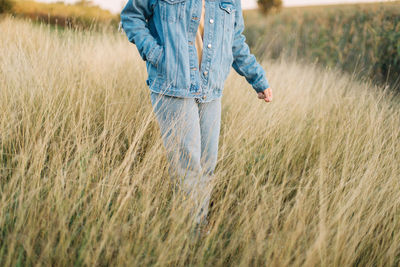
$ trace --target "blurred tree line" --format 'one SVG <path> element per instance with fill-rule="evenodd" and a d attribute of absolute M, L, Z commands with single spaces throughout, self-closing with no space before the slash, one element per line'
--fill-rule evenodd
<path fill-rule="evenodd" d="M 351 6 L 341 6 L 326 8 L 318 7 L 302 8 L 289 8 L 284 10 L 279 14 L 265 17 L 252 11 L 245 12 L 246 26 L 245 33 L 248 43 L 259 57 L 276 59 L 282 56 L 301 59 L 312 62 L 316 61 L 325 66 L 336 68 L 355 74 L 360 78 L 370 78 L 377 82 L 389 83 L 396 89 L 400 89 L 400 6 L 398 1 L 393 3 L 357 5 Z"/>
<path fill-rule="evenodd" d="M 96 5 L 90 0 L 81 0 L 72 4 L 68 4 L 61 1 L 50 3 L 46 3 L 29 0 L 20 1 L 6 0 L 0 0 L 0 13 L 8 12 L 11 13 L 17 17 L 28 18 L 35 22 L 45 23 L 57 26 L 58 27 L 65 27 L 94 30 L 99 29 L 104 29 L 105 27 L 118 28 L 119 16 L 101 8 Z"/>
<path fill-rule="evenodd" d="M 257 0 L 258 5 L 261 11 L 266 14 L 271 12 L 274 11 L 279 11 L 282 7 L 282 0 Z"/>
<path fill-rule="evenodd" d="M 3 13 L 10 12 L 12 10 L 13 2 L 10 0 L 0 0 L 0 14 Z"/>

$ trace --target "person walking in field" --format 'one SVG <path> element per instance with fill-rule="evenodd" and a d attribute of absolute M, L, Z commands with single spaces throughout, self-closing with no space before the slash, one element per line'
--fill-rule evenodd
<path fill-rule="evenodd" d="M 197 225 L 206 225 L 211 191 L 211 183 L 217 161 L 221 114 L 221 98 L 225 81 L 232 67 L 251 84 L 259 98 L 268 102 L 272 102 L 272 92 L 263 69 L 249 49 L 243 34 L 244 22 L 240 0 L 129 0 L 121 13 L 121 24 L 130 42 L 134 43 L 146 64 L 148 75 L 146 82 L 150 90 L 150 98 L 162 136 L 164 147 L 166 148 L 170 175 L 194 202 L 196 208 L 192 210 Z"/>

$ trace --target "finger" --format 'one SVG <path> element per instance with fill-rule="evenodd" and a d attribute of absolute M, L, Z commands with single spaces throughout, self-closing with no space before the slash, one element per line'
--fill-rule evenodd
<path fill-rule="evenodd" d="M 267 92 L 267 96 L 270 101 L 272 101 L 273 95 L 272 94 L 272 90 L 270 87 Z"/>
<path fill-rule="evenodd" d="M 258 92 L 258 98 L 260 99 L 264 99 L 265 97 L 264 93 L 260 92 L 259 94 Z"/>

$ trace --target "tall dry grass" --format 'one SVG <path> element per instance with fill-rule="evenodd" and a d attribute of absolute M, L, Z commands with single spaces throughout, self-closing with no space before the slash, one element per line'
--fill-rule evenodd
<path fill-rule="evenodd" d="M 355 69 L 359 70 L 359 77 L 367 76 L 381 83 L 390 83 L 392 88 L 400 91 L 400 1 L 391 1 L 383 3 L 377 3 L 312 7 L 298 7 L 286 8 L 279 14 L 264 16 L 260 14 L 255 10 L 245 11 L 246 29 L 247 40 L 254 49 L 259 57 L 267 56 L 273 58 L 278 58 L 284 55 L 299 58 L 306 59 L 310 62 L 318 61 L 326 66 L 337 67 L 350 73 Z"/>
<path fill-rule="evenodd" d="M 0 22 L 0 163 L 0 265 L 122 265 L 132 266 L 163 265 L 315 266 L 383 265 L 392 266 L 400 265 L 400 131 L 400 103 L 387 91 L 356 81 L 347 75 L 285 60 L 264 63 L 274 90 L 274 101 L 270 105 L 258 100 L 253 90 L 242 77 L 232 74 L 226 84 L 223 98 L 222 133 L 210 216 L 211 230 L 210 235 L 195 239 L 190 238 L 192 218 L 188 216 L 189 204 L 179 198 L 172 198 L 173 182 L 168 179 L 164 150 L 145 84 L 145 68 L 133 45 L 122 35 L 71 31 L 55 32 L 44 26 L 38 27 L 22 21 L 7 18 Z"/>
<path fill-rule="evenodd" d="M 32 0 L 14 0 L 13 3 L 12 13 L 21 18 L 28 18 L 35 22 L 46 23 L 57 26 L 64 27 L 95 30 L 107 26 L 111 28 L 116 28 L 119 22 L 119 16 L 116 15 L 95 5 L 91 1 L 84 3 L 80 2 L 73 4 L 68 4 L 61 1 L 50 3 L 37 2 Z"/>

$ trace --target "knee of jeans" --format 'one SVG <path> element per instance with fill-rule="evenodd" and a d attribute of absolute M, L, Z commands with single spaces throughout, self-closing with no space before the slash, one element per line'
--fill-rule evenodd
<path fill-rule="evenodd" d="M 181 179 L 179 180 L 189 181 L 195 179 L 200 176 L 202 172 L 202 168 L 199 160 L 196 156 L 192 157 L 184 155 L 178 153 L 170 152 L 168 157 L 169 163 L 169 171 L 171 176 Z"/>
<path fill-rule="evenodd" d="M 200 158 L 195 151 L 181 150 L 173 149 L 169 149 L 167 153 L 168 153 L 168 158 L 169 160 L 175 167 L 183 169 L 187 169 L 188 171 L 197 172 L 195 171 L 200 172 L 201 168 L 202 168 Z"/>
<path fill-rule="evenodd" d="M 204 155 L 201 160 L 201 167 L 204 173 L 208 175 L 212 175 L 214 173 L 217 163 L 217 157 L 215 156 L 208 155 Z"/>

